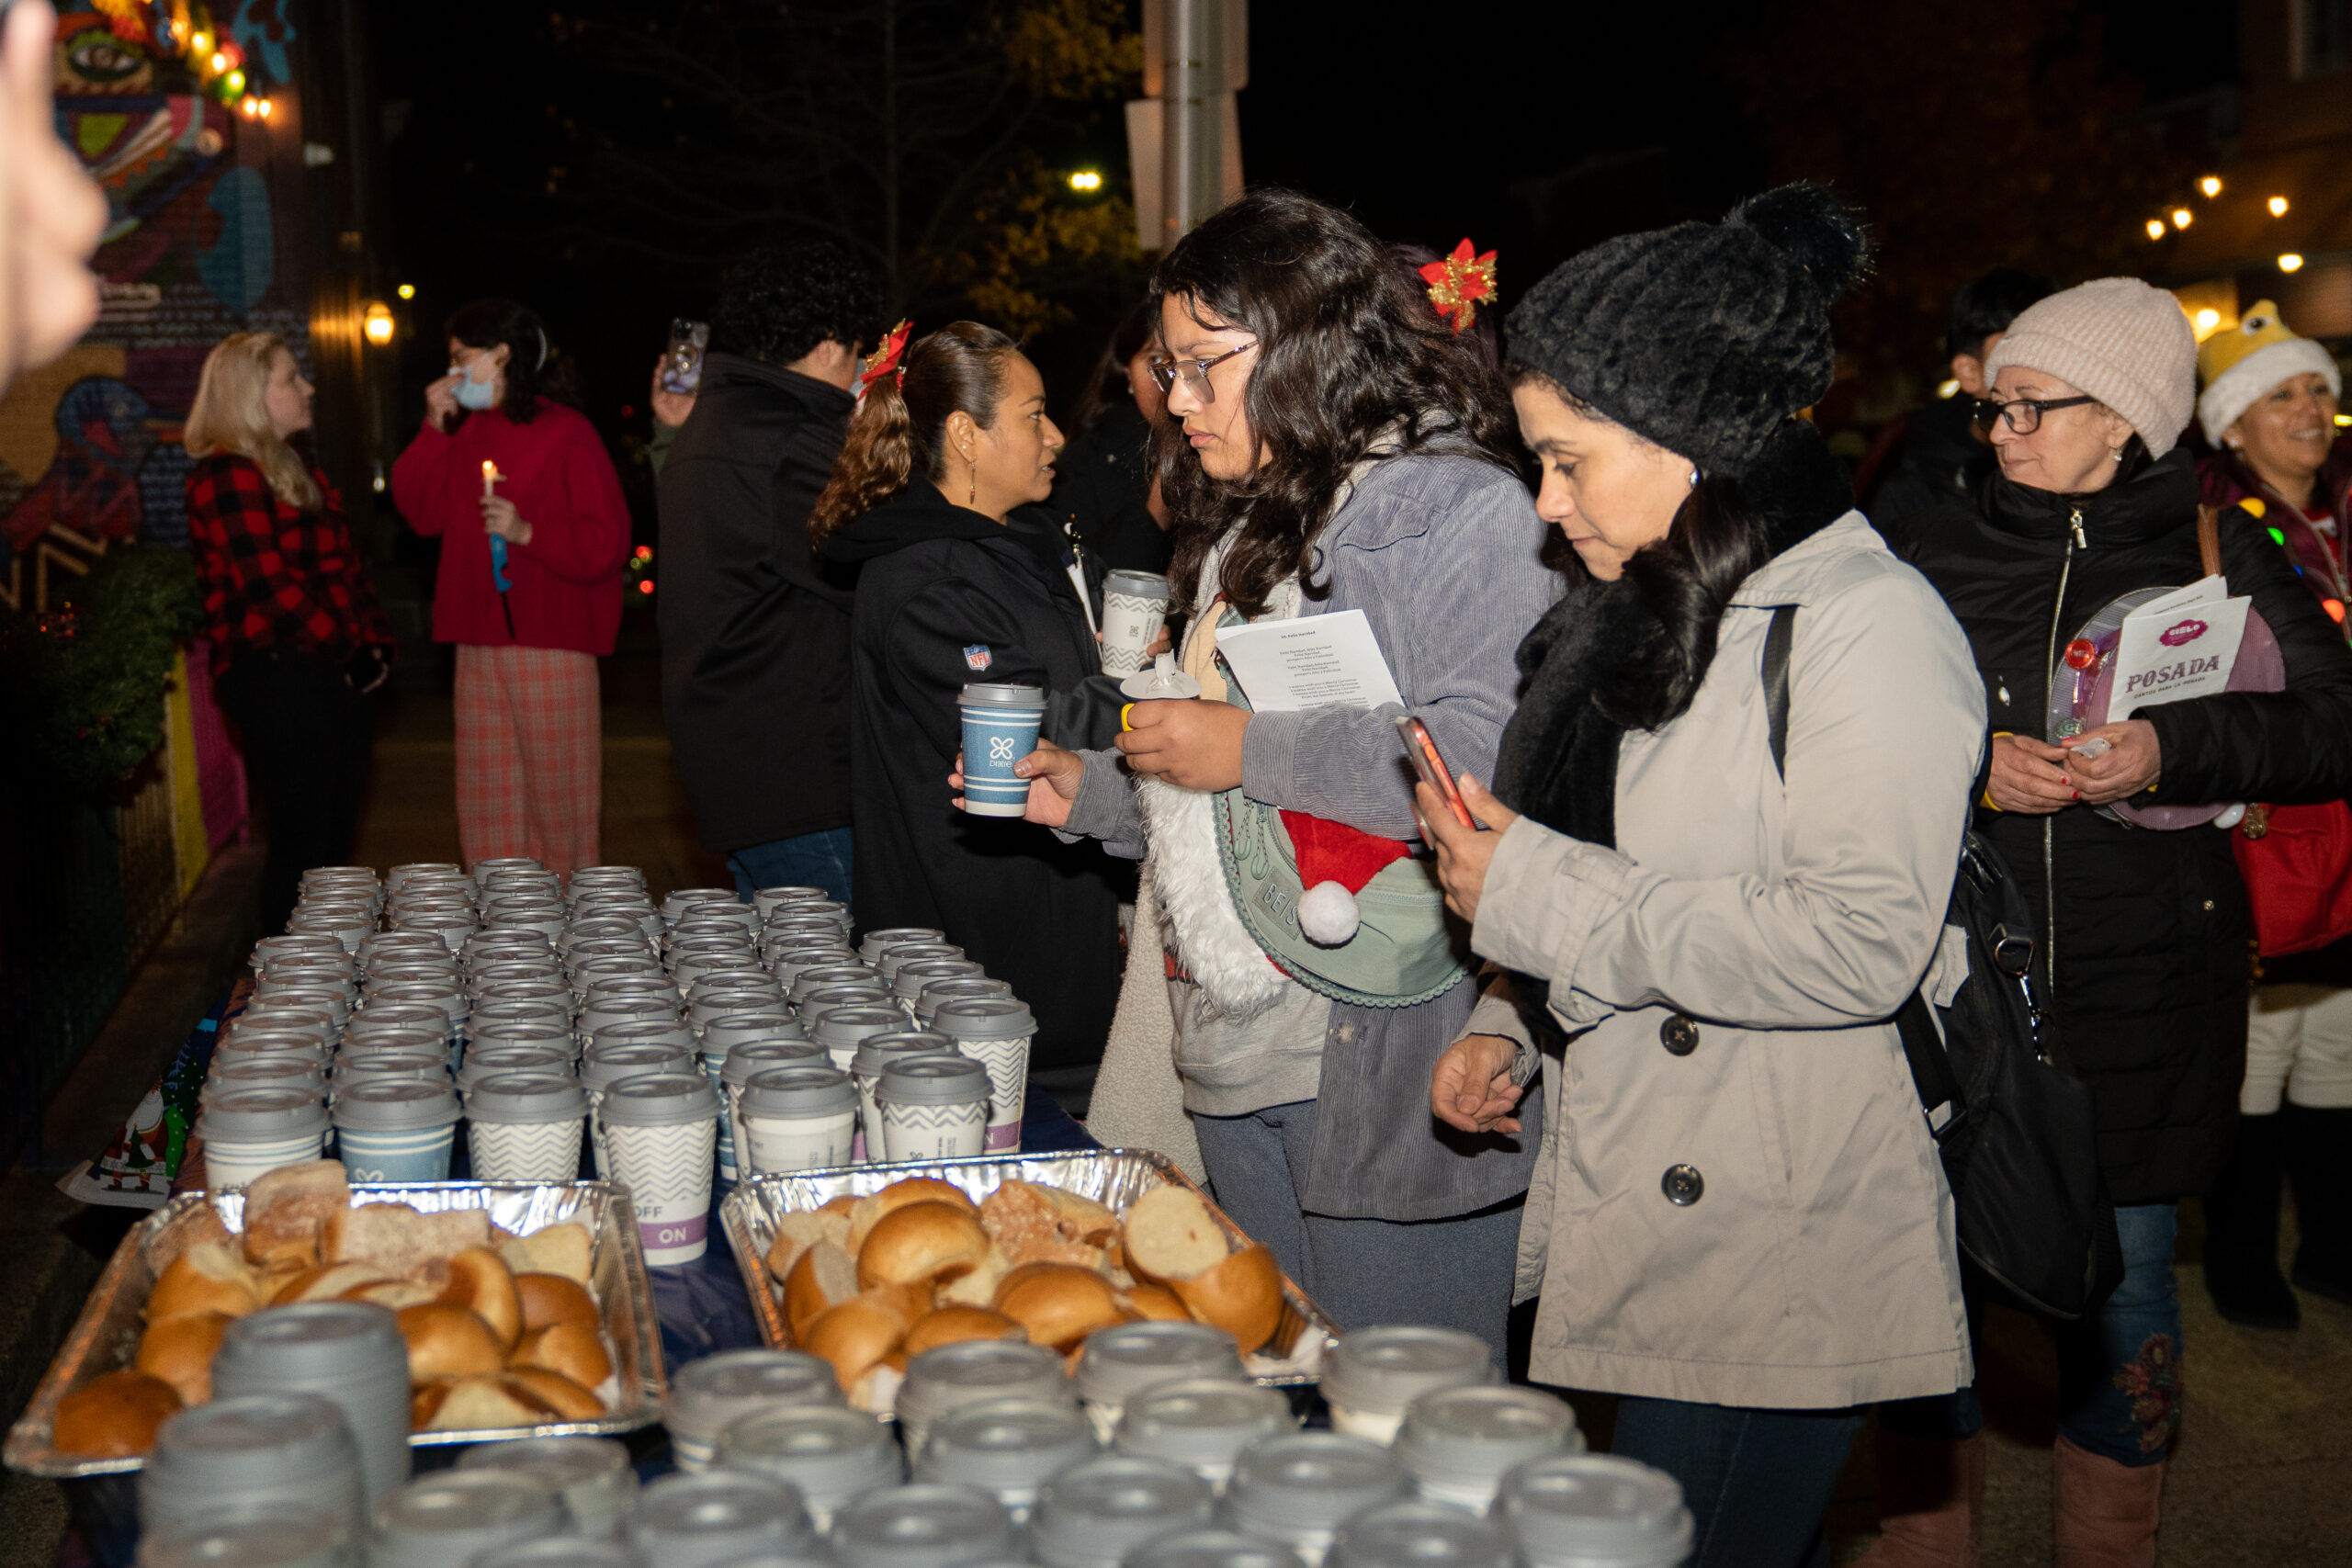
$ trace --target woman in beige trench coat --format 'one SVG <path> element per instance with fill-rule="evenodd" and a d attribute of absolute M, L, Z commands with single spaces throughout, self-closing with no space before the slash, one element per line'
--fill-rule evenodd
<path fill-rule="evenodd" d="M 1515 972 L 1519 1008 L 1490 996 L 1435 1073 L 1431 1110 L 1455 1127 L 1506 1129 L 1544 1035 L 1566 1048 L 1544 1060 L 1545 1137 L 1522 1228 L 1522 1284 L 1542 1279 L 1532 1371 L 1537 1380 L 1623 1395 L 1615 1448 L 1680 1480 L 1699 1528 L 1693 1563 L 1790 1568 L 1806 1559 L 1864 1404 L 1953 1390 L 1972 1376 L 1948 1190 L 1890 1018 L 1928 973 L 1937 953 L 1984 731 L 1984 697 L 1962 635 L 1932 587 L 1893 556 L 1858 512 L 1816 431 L 1795 415 L 1828 387 L 1830 299 L 1861 261 L 1855 220 L 1815 186 L 1756 197 L 1725 220 L 1616 239 L 1573 259 L 1535 288 L 1509 321 L 1521 428 L 1545 468 L 1538 512 L 1561 529 L 1585 568 L 1520 652 L 1528 684 L 1498 760 L 1495 794 L 1463 784 L 1485 832 L 1458 828 L 1426 784 L 1419 793 L 1450 897 L 1480 954 Z M 1793 605 L 1784 782 L 1772 756 L 1760 663 L 1776 607 Z"/>

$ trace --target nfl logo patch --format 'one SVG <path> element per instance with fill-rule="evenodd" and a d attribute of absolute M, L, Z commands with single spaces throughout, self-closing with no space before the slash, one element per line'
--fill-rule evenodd
<path fill-rule="evenodd" d="M 984 672 L 990 667 L 992 660 L 991 651 L 988 646 L 983 644 L 967 645 L 963 651 L 968 668 L 975 672 Z"/>

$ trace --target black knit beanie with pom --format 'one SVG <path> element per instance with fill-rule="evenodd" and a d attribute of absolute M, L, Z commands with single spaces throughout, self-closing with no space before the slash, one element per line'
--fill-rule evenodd
<path fill-rule="evenodd" d="M 1829 307 L 1865 270 L 1869 248 L 1859 216 L 1823 186 L 1802 181 L 1748 198 L 1719 223 L 1690 222 L 1609 240 L 1569 259 L 1539 282 L 1508 314 L 1508 355 L 1616 423 L 1713 472 L 1739 479 L 1759 460 L 1777 427 L 1826 393 L 1834 373 Z"/>

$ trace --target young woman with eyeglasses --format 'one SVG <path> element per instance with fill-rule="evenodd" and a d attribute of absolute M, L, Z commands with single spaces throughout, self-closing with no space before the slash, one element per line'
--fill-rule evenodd
<path fill-rule="evenodd" d="M 1154 278 L 1168 416 L 1156 450 L 1161 491 L 1175 521 L 1174 594 L 1193 612 L 1181 658 L 1201 697 L 1136 703 L 1115 749 L 1080 754 L 1046 747 L 1027 761 L 1033 818 L 1148 859 L 1121 1019 L 1172 1015 L 1172 1038 L 1116 1035 L 1091 1122 L 1109 1140 L 1137 1123 L 1172 1063 L 1200 1158 L 1219 1201 L 1345 1327 L 1396 1321 L 1447 1325 L 1479 1334 L 1501 1359 L 1523 1197 L 1538 1132 L 1460 1135 L 1433 1122 L 1425 1100 L 1430 1066 L 1465 1023 L 1477 995 L 1458 921 L 1450 924 L 1427 862 L 1407 855 L 1421 840 L 1395 719 L 1419 716 L 1454 768 L 1487 770 L 1520 682 L 1513 649 L 1559 591 L 1541 555 L 1546 535 L 1510 457 L 1510 397 L 1354 218 L 1295 193 L 1259 191 L 1222 209 L 1170 250 Z M 1402 695 L 1402 705 L 1254 711 L 1217 650 L 1244 624 L 1363 615 Z M 1360 919 L 1350 931 L 1302 912 L 1325 852 L 1352 857 Z M 1186 1122 L 1167 1117 L 1162 1147 L 1185 1138 Z"/>

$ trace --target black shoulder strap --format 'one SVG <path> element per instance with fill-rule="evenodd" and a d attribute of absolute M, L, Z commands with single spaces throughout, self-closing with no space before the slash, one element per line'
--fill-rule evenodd
<path fill-rule="evenodd" d="M 1793 604 L 1775 606 L 1762 653 L 1762 675 L 1770 750 L 1776 772 L 1785 778 L 1785 769 L 1790 699 L 1789 670 L 1794 617 L 1799 607 Z"/>

